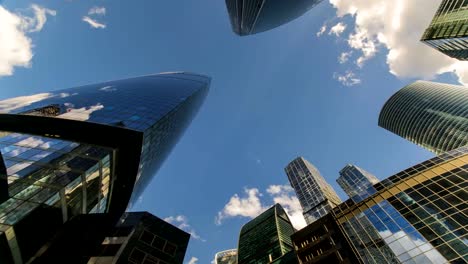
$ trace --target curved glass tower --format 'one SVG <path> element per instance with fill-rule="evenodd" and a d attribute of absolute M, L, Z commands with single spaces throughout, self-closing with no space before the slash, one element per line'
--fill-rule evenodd
<path fill-rule="evenodd" d="M 255 34 L 272 29 L 287 23 L 299 17 L 323 0 L 296 0 L 292 1 L 276 0 L 226 0 L 226 4 L 229 15 L 232 28 L 235 33 L 241 36 Z"/>
<path fill-rule="evenodd" d="M 468 144 L 468 88 L 462 86 L 422 81 L 416 81 L 397 92 L 387 101 L 381 110 L 378 123 L 382 127 L 404 138 L 437 154 L 439 154 Z"/>
<path fill-rule="evenodd" d="M 215 264 L 237 264 L 237 249 L 229 249 L 231 250 L 227 250 L 216 253 L 215 258 Z"/>
<path fill-rule="evenodd" d="M 186 73 L 166 73 L 102 83 L 14 98 L 0 101 L 0 257 L 0 263 L 26 263 L 53 234 L 64 223 L 74 216 L 89 213 L 107 213 L 116 221 L 123 213 L 130 202 L 138 197 L 166 158 L 198 110 L 208 90 L 210 79 L 204 76 Z"/>
<path fill-rule="evenodd" d="M 270 263 L 293 250 L 291 235 L 295 232 L 288 216 L 280 204 L 276 204 L 243 226 L 240 233 L 238 248 L 238 264 L 255 263 Z"/>

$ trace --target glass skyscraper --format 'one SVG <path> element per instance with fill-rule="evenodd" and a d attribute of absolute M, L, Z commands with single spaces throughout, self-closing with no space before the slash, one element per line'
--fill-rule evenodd
<path fill-rule="evenodd" d="M 237 264 L 237 249 L 229 249 L 231 250 L 227 250 L 216 253 L 215 258 L 215 263 L 213 264 Z"/>
<path fill-rule="evenodd" d="M 302 157 L 298 157 L 292 161 L 286 166 L 285 171 L 291 185 L 295 191 L 303 210 L 303 214 L 307 224 L 310 224 L 321 217 L 327 215 L 331 209 L 342 202 L 334 190 L 321 175 L 316 167 Z"/>
<path fill-rule="evenodd" d="M 374 193 L 373 189 L 373 185 L 380 181 L 372 174 L 362 169 L 357 166 L 350 164 L 348 164 L 339 172 L 340 176 L 337 180 L 337 182 L 347 195 L 352 199 L 357 202 L 358 202 L 365 198 Z"/>
<path fill-rule="evenodd" d="M 299 17 L 323 0 L 296 0 L 292 1 L 276 0 L 225 0 L 232 28 L 235 33 L 241 36 L 259 33 L 265 31 L 272 29 L 289 22 Z"/>
<path fill-rule="evenodd" d="M 106 213 L 117 222 L 130 202 L 137 198 L 154 175 L 196 113 L 207 93 L 210 81 L 208 77 L 187 73 L 166 73 L 108 82 L 14 98 L 0 101 L 0 263 L 26 263 L 58 229 L 61 225 L 76 215 L 91 213 Z"/>
<path fill-rule="evenodd" d="M 468 145 L 448 152 L 407 169 L 374 185 L 375 193 L 358 203 L 350 199 L 334 209 L 333 213 L 362 259 L 366 263 L 466 263 L 468 259 L 468 244 L 466 227 L 468 222 L 467 194 L 468 178 Z M 374 231 L 378 231 L 378 238 L 375 237 Z M 369 228 L 369 222 L 373 228 Z"/>
<path fill-rule="evenodd" d="M 463 86 L 453 85 L 423 81 L 417 81 L 403 88 L 393 95 L 385 104 L 381 110 L 378 123 L 382 127 L 408 140 L 433 152 L 439 154 L 468 144 L 468 89 Z"/>
<path fill-rule="evenodd" d="M 461 60 L 468 60 L 468 0 L 443 0 L 429 26 L 425 31 L 421 39 L 422 42 L 428 45 L 453 58 Z"/>
<path fill-rule="evenodd" d="M 238 264 L 263 263 L 269 263 L 273 262 L 293 249 L 291 239 L 291 235 L 295 232 L 288 216 L 280 204 L 276 204 L 243 226 L 241 230 L 238 245 Z"/>

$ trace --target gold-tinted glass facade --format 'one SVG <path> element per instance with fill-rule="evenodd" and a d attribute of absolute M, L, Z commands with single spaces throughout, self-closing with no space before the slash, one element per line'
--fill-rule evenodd
<path fill-rule="evenodd" d="M 451 151 L 412 167 L 374 185 L 377 192 L 359 203 L 349 200 L 337 207 L 334 211 L 339 223 L 347 233 L 354 246 L 366 263 L 398 262 L 407 263 L 464 263 L 468 261 L 468 242 L 467 238 L 468 212 L 467 195 L 468 179 L 468 145 L 461 148 Z M 364 227 L 370 223 L 381 239 L 375 239 L 364 244 L 359 236 L 366 236 L 362 232 L 363 228 L 355 228 L 357 224 Z M 390 248 L 394 256 L 387 254 L 382 249 Z M 396 210 L 381 210 L 387 206 Z M 356 230 L 360 231 L 361 235 L 357 235 Z"/>

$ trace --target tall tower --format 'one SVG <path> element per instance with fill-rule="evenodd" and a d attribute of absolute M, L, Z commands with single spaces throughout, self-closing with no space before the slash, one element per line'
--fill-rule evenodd
<path fill-rule="evenodd" d="M 232 28 L 235 33 L 241 36 L 254 34 L 272 29 L 287 23 L 299 17 L 323 0 L 296 0 L 292 1 L 274 0 L 225 0 Z"/>
<path fill-rule="evenodd" d="M 468 28 L 467 24 L 468 12 L 468 2 L 461 0 L 443 0 L 429 26 L 425 31 L 421 39 L 422 42 L 428 45 L 453 58 L 460 60 L 468 60 Z"/>
<path fill-rule="evenodd" d="M 342 202 L 334 190 L 321 175 L 316 167 L 302 157 L 298 157 L 288 164 L 285 169 L 288 178 L 291 185 L 294 189 L 303 209 L 303 215 L 308 225 L 323 216 L 329 213 L 331 209 Z"/>
<path fill-rule="evenodd" d="M 340 176 L 337 180 L 337 182 L 347 195 L 357 203 L 371 194 L 376 193 L 372 186 L 380 181 L 372 174 L 352 164 L 348 164 L 339 172 Z"/>
<path fill-rule="evenodd" d="M 393 95 L 384 105 L 380 113 L 378 125 L 408 140 L 437 154 L 454 149 L 468 144 L 468 88 L 462 86 L 423 81 L 418 81 L 406 86 Z"/>
<path fill-rule="evenodd" d="M 14 98 L 0 101 L 0 162 L 0 216 L 0 263 L 21 263 L 40 256 L 38 252 L 44 252 L 43 245 L 65 224 L 75 216 L 90 213 L 105 213 L 116 223 L 132 200 L 137 199 L 187 127 L 206 96 L 210 81 L 208 77 L 184 73 L 168 73 L 108 82 Z"/>
<path fill-rule="evenodd" d="M 240 233 L 238 248 L 238 264 L 257 263 L 270 263 L 283 256 L 287 253 L 293 250 L 291 239 L 291 235 L 295 232 L 288 216 L 280 204 L 276 204 L 243 226 Z"/>
<path fill-rule="evenodd" d="M 237 264 L 237 249 L 229 249 L 231 250 L 227 250 L 216 253 L 215 258 L 215 264 Z"/>

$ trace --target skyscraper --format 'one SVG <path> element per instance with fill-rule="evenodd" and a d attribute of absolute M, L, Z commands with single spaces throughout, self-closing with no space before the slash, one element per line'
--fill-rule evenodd
<path fill-rule="evenodd" d="M 436 13 L 431 23 L 424 33 L 421 39 L 422 42 L 428 45 L 453 58 L 461 60 L 468 60 L 468 2 L 463 0 L 443 0 Z"/>
<path fill-rule="evenodd" d="M 238 264 L 257 263 L 270 263 L 281 257 L 293 249 L 290 236 L 294 233 L 294 229 L 290 221 L 288 216 L 280 204 L 276 204 L 243 226 L 240 233 L 238 248 Z"/>
<path fill-rule="evenodd" d="M 393 95 L 385 104 L 381 110 L 378 123 L 382 127 L 408 140 L 433 152 L 439 154 L 468 144 L 468 88 L 461 86 L 422 81 L 418 81 L 406 86 Z"/>
<path fill-rule="evenodd" d="M 299 17 L 323 0 L 296 0 L 292 1 L 274 0 L 225 0 L 232 28 L 235 33 L 241 36 L 254 34 L 272 29 L 289 22 Z"/>
<path fill-rule="evenodd" d="M 215 258 L 215 264 L 237 264 L 237 249 L 229 249 L 231 250 L 227 250 L 216 253 Z"/>
<path fill-rule="evenodd" d="M 130 201 L 134 201 L 139 196 L 183 133 L 200 106 L 208 90 L 210 79 L 199 75 L 184 73 L 167 73 L 108 82 L 14 98 L 0 101 L 0 161 L 0 180 L 0 263 L 26 263 L 55 233 L 63 224 L 77 215 L 91 213 L 106 213 L 115 223 L 120 218 Z"/>
<path fill-rule="evenodd" d="M 335 216 L 362 259 L 366 263 L 465 263 L 468 246 L 466 242 L 466 226 L 468 219 L 466 212 L 468 177 L 468 145 L 423 162 L 394 175 L 374 185 L 376 192 L 360 202 L 355 202 L 350 199 L 340 205 L 333 210 Z M 366 230 L 369 222 L 378 233 L 380 239 L 369 238 L 373 233 Z"/>
<path fill-rule="evenodd" d="M 285 171 L 291 185 L 294 189 L 301 205 L 303 209 L 303 215 L 308 225 L 323 216 L 329 213 L 331 209 L 342 202 L 334 190 L 321 175 L 316 167 L 302 157 L 298 157 L 292 161 L 286 166 Z"/>
<path fill-rule="evenodd" d="M 347 164 L 340 172 L 340 176 L 337 180 L 337 182 L 347 195 L 352 199 L 357 202 L 365 198 L 371 194 L 376 193 L 373 189 L 373 185 L 379 182 L 379 181 L 375 176 L 368 172 L 356 166 L 351 164 Z"/>

